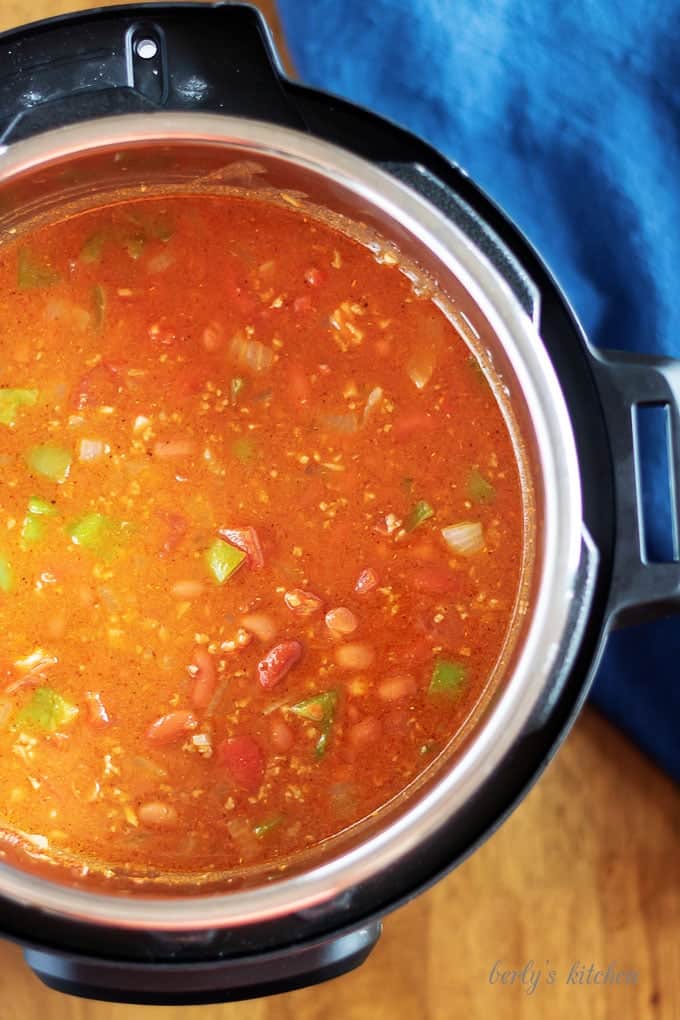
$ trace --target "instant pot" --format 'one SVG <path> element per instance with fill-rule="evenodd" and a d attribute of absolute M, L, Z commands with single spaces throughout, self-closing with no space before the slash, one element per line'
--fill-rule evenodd
<path fill-rule="evenodd" d="M 44 866 L 28 871 L 8 855 L 0 861 L 0 932 L 23 946 L 28 965 L 51 988 L 93 998 L 141 1003 L 178 1004 L 242 999 L 289 990 L 342 974 L 365 960 L 379 936 L 382 918 L 464 859 L 504 820 L 548 762 L 584 701 L 609 628 L 677 610 L 680 600 L 680 564 L 648 561 L 642 505 L 638 419 L 640 407 L 666 407 L 671 480 L 680 471 L 679 362 L 592 349 L 551 273 L 519 231 L 467 175 L 418 138 L 365 110 L 291 80 L 283 73 L 262 17 L 245 5 L 150 4 L 100 10 L 39 23 L 0 35 L 0 232 L 11 230 L 26 219 L 115 191 L 237 187 L 265 196 L 284 192 L 309 209 L 324 209 L 356 225 L 364 239 L 381 238 L 438 281 L 471 345 L 500 384 L 518 423 L 532 492 L 527 522 L 533 556 L 502 677 L 463 739 L 436 758 L 418 782 L 375 815 L 292 862 L 286 871 L 238 874 L 229 886 L 175 889 L 156 884 L 93 886 Z"/>

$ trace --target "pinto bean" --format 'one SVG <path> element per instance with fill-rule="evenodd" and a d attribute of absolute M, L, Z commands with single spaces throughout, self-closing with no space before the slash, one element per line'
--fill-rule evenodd
<path fill-rule="evenodd" d="M 369 645 L 361 642 L 355 642 L 343 645 L 337 648 L 335 654 L 335 661 L 340 668 L 351 670 L 361 670 L 369 668 L 374 661 L 375 655 L 373 648 Z"/>
<path fill-rule="evenodd" d="M 263 642 L 267 643 L 275 637 L 277 630 L 277 626 L 273 618 L 269 615 L 265 613 L 251 613 L 242 617 L 240 622 L 243 628 Z"/>
<path fill-rule="evenodd" d="M 352 611 L 345 607 L 337 607 L 328 611 L 325 616 L 325 622 L 327 627 L 332 634 L 337 637 L 343 637 L 352 633 L 358 628 L 358 620 L 356 616 Z"/>
<path fill-rule="evenodd" d="M 379 721 L 373 717 L 367 717 L 355 724 L 349 729 L 348 738 L 351 745 L 356 749 L 364 748 L 374 743 L 380 738 L 381 728 Z"/>
<path fill-rule="evenodd" d="M 147 730 L 146 735 L 148 740 L 156 744 L 166 744 L 178 739 L 197 726 L 197 720 L 191 711 L 183 710 L 177 710 L 160 717 L 151 724 Z"/>
<path fill-rule="evenodd" d="M 191 696 L 192 705 L 198 710 L 206 709 L 211 701 L 214 694 L 217 682 L 217 672 L 213 657 L 205 647 L 199 645 L 195 650 L 189 671 L 192 677 Z"/>
<path fill-rule="evenodd" d="M 378 695 L 383 701 L 390 702 L 398 700 L 414 693 L 416 686 L 415 680 L 411 676 L 405 675 L 388 678 L 379 684 L 377 689 Z"/>
<path fill-rule="evenodd" d="M 173 806 L 159 801 L 152 801 L 144 803 L 140 806 L 137 812 L 139 820 L 143 825 L 155 828 L 160 828 L 173 826 L 178 820 L 177 812 Z"/>
<path fill-rule="evenodd" d="M 171 594 L 176 598 L 182 600 L 193 600 L 201 597 L 205 591 L 205 586 L 203 581 L 186 579 L 178 581 L 173 584 L 170 590 Z"/>
<path fill-rule="evenodd" d="M 292 747 L 294 740 L 294 735 L 290 726 L 282 719 L 273 719 L 271 726 L 271 744 L 273 749 L 280 753 L 286 753 Z"/>

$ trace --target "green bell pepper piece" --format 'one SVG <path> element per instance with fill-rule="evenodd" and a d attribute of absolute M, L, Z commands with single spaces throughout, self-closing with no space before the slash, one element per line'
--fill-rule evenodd
<path fill-rule="evenodd" d="M 451 697 L 456 697 L 461 691 L 467 677 L 467 668 L 462 664 L 452 660 L 439 659 L 435 662 L 428 690 L 429 694 L 441 694 Z"/>
<path fill-rule="evenodd" d="M 404 528 L 407 532 L 411 532 L 421 524 L 435 515 L 433 507 L 426 501 L 420 499 L 414 506 L 404 522 Z"/>
<path fill-rule="evenodd" d="M 59 483 L 65 481 L 69 474 L 71 465 L 71 454 L 63 448 L 49 444 L 31 447 L 25 455 L 26 462 L 32 471 Z"/>
<path fill-rule="evenodd" d="M 8 593 L 14 588 L 14 573 L 10 561 L 2 554 L 0 554 L 0 591 Z"/>
<path fill-rule="evenodd" d="M 480 503 L 488 503 L 492 502 L 495 496 L 495 488 L 480 472 L 477 468 L 473 468 L 468 478 L 467 489 L 468 496 L 473 502 Z"/>
<path fill-rule="evenodd" d="M 218 584 L 222 584 L 231 577 L 247 558 L 245 552 L 220 539 L 216 539 L 205 554 L 206 564 Z"/>
<path fill-rule="evenodd" d="M 334 719 L 338 696 L 337 691 L 327 691 L 312 696 L 290 707 L 290 711 L 299 716 L 319 725 L 321 731 L 315 747 L 316 758 L 322 757 L 327 748 Z"/>
<path fill-rule="evenodd" d="M 53 732 L 72 722 L 77 716 L 79 712 L 77 707 L 62 697 L 59 693 L 49 686 L 39 687 L 34 691 L 30 701 L 17 713 L 14 722 L 17 727 L 35 728 L 49 732 Z"/>
<path fill-rule="evenodd" d="M 19 409 L 23 407 L 30 407 L 35 405 L 38 399 L 39 391 L 35 389 L 7 388 L 0 388 L 0 424 L 10 426 L 15 422 Z"/>
<path fill-rule="evenodd" d="M 253 833 L 257 838 L 261 839 L 278 826 L 283 820 L 281 816 L 274 816 L 260 823 L 253 828 Z"/>
<path fill-rule="evenodd" d="M 111 559 L 117 552 L 124 535 L 124 528 L 123 524 L 99 512 L 93 512 L 85 515 L 72 523 L 67 530 L 72 542 L 76 545 L 92 552 L 104 559 Z"/>
<path fill-rule="evenodd" d="M 22 249 L 19 254 L 18 263 L 18 284 L 20 289 L 33 289 L 51 286 L 59 280 L 58 274 L 51 269 L 44 263 L 35 260 L 26 249 Z"/>

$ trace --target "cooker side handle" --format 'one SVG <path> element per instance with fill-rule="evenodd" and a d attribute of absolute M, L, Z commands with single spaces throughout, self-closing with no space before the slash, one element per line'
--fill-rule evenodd
<path fill-rule="evenodd" d="M 374 922 L 328 940 L 249 956 L 190 962 L 157 962 L 139 963 L 94 958 L 36 948 L 25 948 L 24 955 L 27 963 L 39 979 L 50 988 L 63 993 L 96 1000 L 144 1005 L 178 1006 L 239 1001 L 287 992 L 320 983 L 342 975 L 361 965 L 372 951 L 381 933 L 381 923 Z"/>
<path fill-rule="evenodd" d="M 614 466 L 616 509 L 616 536 L 613 573 L 608 612 L 613 625 L 627 625 L 680 612 L 680 563 L 678 559 L 678 536 L 680 517 L 680 360 L 616 351 L 592 351 L 593 366 L 607 422 Z M 637 429 L 636 414 L 639 407 L 660 407 L 666 409 L 668 426 L 668 459 L 675 560 L 668 562 L 652 562 L 645 553 L 641 460 Z"/>
<path fill-rule="evenodd" d="M 264 18 L 255 8 L 240 4 L 186 4 L 178 3 L 121 7 L 58 17 L 0 34 L 0 147 L 7 144 L 53 128 L 116 114 L 162 110 L 233 114 L 305 129 L 293 101 L 283 90 L 283 72 Z"/>

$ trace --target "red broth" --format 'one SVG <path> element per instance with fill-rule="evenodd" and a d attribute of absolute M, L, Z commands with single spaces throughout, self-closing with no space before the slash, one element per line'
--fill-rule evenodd
<path fill-rule="evenodd" d="M 434 302 L 416 293 L 398 266 L 379 264 L 367 248 L 299 212 L 237 197 L 182 196 L 124 202 L 41 227 L 0 248 L 0 819 L 6 838 L 33 854 L 143 872 L 219 872 L 278 859 L 323 841 L 373 812 L 405 788 L 461 728 L 478 702 L 504 646 L 518 590 L 524 537 L 521 486 L 513 444 L 497 400 L 469 349 Z"/>

